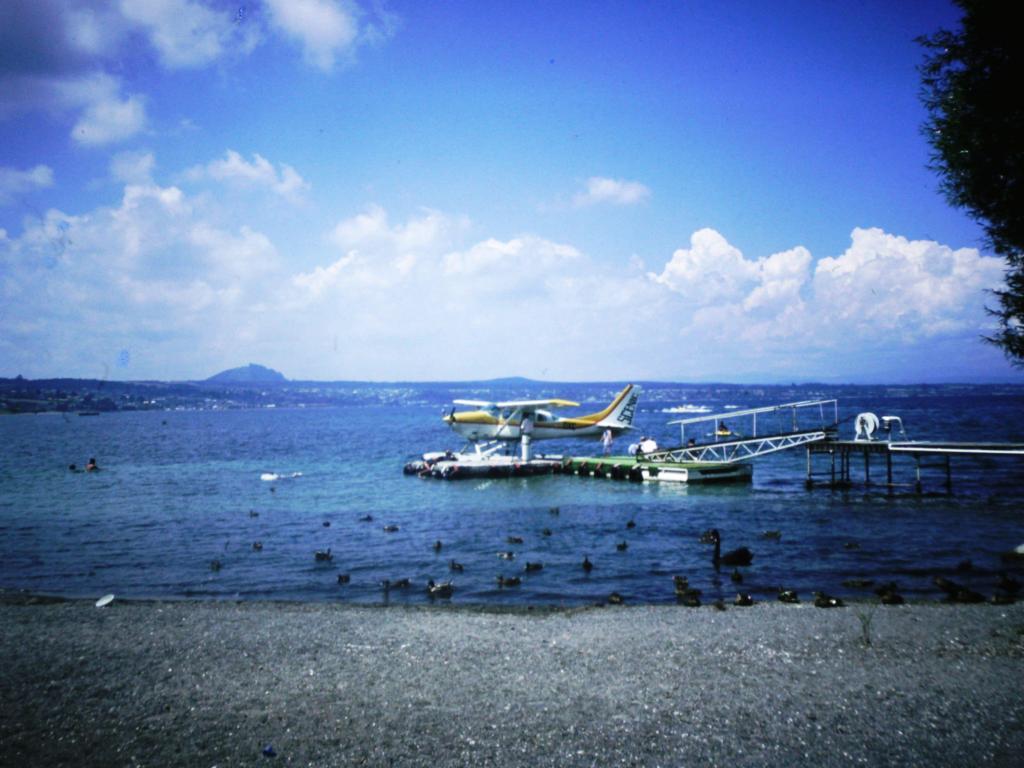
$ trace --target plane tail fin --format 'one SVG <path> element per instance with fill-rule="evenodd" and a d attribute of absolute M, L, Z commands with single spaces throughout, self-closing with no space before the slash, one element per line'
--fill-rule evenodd
<path fill-rule="evenodd" d="M 613 429 L 622 430 L 631 428 L 633 420 L 635 415 L 641 387 L 637 385 L 630 384 L 619 394 L 609 407 L 599 424 Z"/>

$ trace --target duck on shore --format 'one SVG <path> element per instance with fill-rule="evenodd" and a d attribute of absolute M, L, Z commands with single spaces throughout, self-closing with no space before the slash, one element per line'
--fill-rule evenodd
<path fill-rule="evenodd" d="M 842 599 L 831 596 L 826 593 L 818 591 L 814 593 L 815 597 L 814 601 L 814 605 L 819 608 L 845 607 Z"/>
<path fill-rule="evenodd" d="M 898 591 L 898 585 L 894 582 L 890 581 L 881 585 L 874 590 L 883 605 L 901 605 L 905 602 L 903 597 Z"/>
<path fill-rule="evenodd" d="M 1016 594 L 1020 591 L 1021 587 L 1020 581 L 1004 572 L 1000 572 L 997 584 L 997 588 L 1011 594 Z"/>
<path fill-rule="evenodd" d="M 673 576 L 674 589 L 677 600 L 679 603 L 688 607 L 700 607 L 701 603 L 700 598 L 701 594 L 701 590 L 690 586 L 687 577 L 680 575 Z"/>
<path fill-rule="evenodd" d="M 681 604 L 687 607 L 696 608 L 701 607 L 701 602 L 700 598 L 701 592 L 697 589 L 692 588 L 681 594 L 677 594 L 677 601 Z"/>

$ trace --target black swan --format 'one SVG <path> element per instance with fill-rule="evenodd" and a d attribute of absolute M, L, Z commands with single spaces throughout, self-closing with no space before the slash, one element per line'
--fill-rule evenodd
<path fill-rule="evenodd" d="M 713 563 L 717 567 L 721 565 L 732 566 L 747 566 L 751 564 L 753 558 L 753 554 L 747 547 L 742 547 L 722 554 L 720 550 L 721 537 L 717 529 L 713 529 L 710 533 L 710 538 L 714 545 Z"/>

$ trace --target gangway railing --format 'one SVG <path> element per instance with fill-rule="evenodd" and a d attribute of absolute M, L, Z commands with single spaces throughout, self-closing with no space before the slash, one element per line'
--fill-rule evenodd
<path fill-rule="evenodd" d="M 838 404 L 836 399 L 810 400 L 675 420 L 668 423 L 680 425 L 682 443 L 681 447 L 658 450 L 643 454 L 643 459 L 649 461 L 727 463 L 751 460 L 763 455 L 802 446 L 835 437 L 838 427 Z M 714 422 L 714 442 L 697 444 L 696 439 L 687 441 L 686 426 L 707 422 Z M 751 427 L 742 434 L 735 429 L 736 420 L 751 419 Z M 774 416 L 774 430 L 764 430 L 766 417 Z M 779 420 L 785 417 L 788 429 L 780 427 Z M 758 436 L 758 418 L 760 414 L 762 434 Z M 731 421 L 733 426 L 726 427 L 725 419 Z M 814 424 L 806 423 L 813 419 Z"/>
<path fill-rule="evenodd" d="M 715 435 L 719 433 L 718 426 L 724 423 L 725 419 L 732 421 L 750 416 L 752 420 L 752 427 L 749 433 L 750 437 L 758 437 L 758 415 L 772 415 L 776 417 L 776 428 L 767 430 L 770 434 L 777 434 L 802 431 L 799 422 L 802 415 L 805 421 L 808 419 L 807 411 L 811 411 L 811 417 L 816 410 L 818 417 L 815 426 L 824 429 L 828 426 L 835 428 L 838 424 L 838 403 L 835 398 L 825 400 L 807 400 L 790 403 L 695 417 L 667 422 L 680 425 L 682 442 L 686 444 L 686 426 L 703 422 L 714 421 L 716 426 Z M 779 429 L 777 425 L 779 416 L 788 412 L 792 423 L 789 429 Z M 831 421 L 826 420 L 827 411 L 831 411 Z"/>
<path fill-rule="evenodd" d="M 834 430 L 816 429 L 814 430 L 747 438 L 720 442 L 664 449 L 642 454 L 641 460 L 655 462 L 733 463 L 750 460 L 767 454 L 798 447 L 823 440 L 834 435 Z"/>

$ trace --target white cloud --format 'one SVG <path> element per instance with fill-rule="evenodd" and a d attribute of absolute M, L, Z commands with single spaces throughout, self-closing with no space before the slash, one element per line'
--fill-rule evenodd
<path fill-rule="evenodd" d="M 86 73 L 54 76 L 26 75 L 0 75 L 0 92 L 5 95 L 0 101 L 0 119 L 21 111 L 40 109 L 64 119 L 70 113 L 75 121 L 69 136 L 77 143 L 89 146 L 105 145 L 126 140 L 141 132 L 146 126 L 147 120 L 144 95 L 134 93 L 123 94 L 121 80 L 98 70 L 93 70 Z"/>
<path fill-rule="evenodd" d="M 215 12 L 203 4 L 186 0 L 120 0 L 119 8 L 128 21 L 144 29 L 151 43 L 158 53 L 161 63 L 169 69 L 202 67 L 221 56 L 226 42 L 233 34 L 233 17 L 225 12 Z"/>
<path fill-rule="evenodd" d="M 857 229 L 851 233 L 851 246 L 839 257 L 821 259 L 816 266 L 813 284 L 814 294 L 820 305 L 831 307 L 831 314 L 862 333 L 893 330 L 912 338 L 977 326 L 977 311 L 965 314 L 964 309 L 979 306 L 983 291 L 1002 285 L 1004 265 L 1000 259 L 981 256 L 976 249 L 965 248 L 956 250 L 932 241 L 913 241 L 875 229 Z"/>
<path fill-rule="evenodd" d="M 407 253 L 435 249 L 451 242 L 456 233 L 466 227 L 468 223 L 464 218 L 453 217 L 428 209 L 404 224 L 391 225 L 386 211 L 378 205 L 371 205 L 362 213 L 338 223 L 330 235 L 330 241 L 337 247 L 343 250 L 355 249 L 376 253 L 386 252 Z"/>
<path fill-rule="evenodd" d="M 701 306 L 718 302 L 726 298 L 733 298 L 756 280 L 759 270 L 758 265 L 745 259 L 740 251 L 726 241 L 722 235 L 713 229 L 706 228 L 697 231 L 691 236 L 690 249 L 677 249 L 659 275 L 651 275 L 652 279 L 667 286 L 693 304 Z"/>
<path fill-rule="evenodd" d="M 71 135 L 76 142 L 88 145 L 102 145 L 124 140 L 135 135 L 145 127 L 146 119 L 143 97 L 137 94 L 122 96 L 120 80 L 102 73 L 95 73 L 85 77 L 58 81 L 53 86 L 65 106 L 83 110 L 72 130 Z"/>
<path fill-rule="evenodd" d="M 569 262 L 579 260 L 582 254 L 572 246 L 556 243 L 532 236 L 524 236 L 505 241 L 490 238 L 474 245 L 469 250 L 447 253 L 442 260 L 445 275 L 483 276 L 506 287 L 512 283 L 532 283 L 538 279 L 543 279 Z"/>
<path fill-rule="evenodd" d="M 912 349 L 938 337 L 962 336 L 965 348 L 977 343 L 985 323 L 984 306 L 986 290 L 1001 286 L 1003 263 L 997 258 L 983 256 L 975 249 L 953 249 L 931 241 L 913 241 L 874 229 L 857 229 L 851 233 L 851 245 L 841 256 L 821 258 L 812 270 L 812 256 L 803 246 L 755 260 L 746 258 L 714 230 L 700 230 L 691 239 L 691 249 L 678 249 L 660 274 L 649 274 L 651 281 L 669 288 L 679 300 L 676 319 L 682 335 L 713 342 L 719 354 L 731 354 L 733 361 L 758 361 L 764 366 L 781 353 L 795 357 L 792 366 L 813 365 L 812 358 L 800 360 L 801 355 L 846 350 L 852 359 L 868 355 L 870 350 Z"/>
<path fill-rule="evenodd" d="M 117 57 L 129 25 L 111 2 L 89 2 L 85 0 L 6 0 L 0 30 L 0 60 L 0 119 L 25 111 L 41 110 L 64 121 L 69 113 L 75 126 L 71 134 L 76 142 L 89 145 L 112 143 L 135 135 L 146 123 L 143 97 L 138 94 L 123 94 L 121 79 L 103 70 L 109 61 Z"/>
<path fill-rule="evenodd" d="M 299 201 L 310 186 L 290 165 L 280 164 L 278 170 L 266 159 L 258 153 L 254 153 L 252 162 L 246 161 L 238 152 L 229 149 L 223 159 L 212 161 L 205 166 L 193 167 L 186 176 L 194 181 L 206 177 L 222 182 L 247 187 L 266 188 L 293 202 Z"/>
<path fill-rule="evenodd" d="M 440 269 L 440 255 L 467 224 L 463 218 L 447 216 L 436 211 L 427 210 L 403 224 L 391 224 L 387 213 L 381 206 L 371 205 L 363 212 L 338 223 L 328 235 L 329 242 L 343 252 L 342 256 L 327 266 L 317 266 L 312 271 L 293 275 L 292 284 L 307 293 L 308 297 L 318 297 L 331 290 L 350 291 L 364 291 L 368 288 L 381 289 L 407 281 L 420 264 L 427 276 L 436 276 Z M 304 303 L 306 299 L 299 297 L 298 302 Z"/>
<path fill-rule="evenodd" d="M 385 210 L 376 206 L 338 224 L 329 237 L 342 253 L 338 258 L 292 276 L 287 311 L 296 333 L 304 339 L 308 365 L 342 365 L 346 375 L 379 378 L 411 376 L 428 378 L 477 377 L 489 372 L 539 370 L 540 362 L 550 375 L 598 377 L 611 366 L 641 354 L 634 336 L 638 323 L 649 323 L 641 334 L 646 341 L 672 342 L 671 332 L 655 323 L 662 302 L 658 289 L 640 273 L 615 275 L 593 263 L 578 248 L 528 233 L 507 239 L 491 237 L 463 243 L 470 228 L 466 220 L 427 210 L 401 222 L 391 223 Z M 311 350 L 331 349 L 329 360 L 315 359 Z"/>
<path fill-rule="evenodd" d="M 124 19 L 112 4 L 84 3 L 78 6 L 67 2 L 63 6 L 63 19 L 64 33 L 68 46 L 87 56 L 103 58 L 114 53 L 128 27 Z"/>
<path fill-rule="evenodd" d="M 50 369 L 70 374 L 95 375 L 98 359 L 113 364 L 120 350 L 130 347 L 133 364 L 150 366 L 145 370 L 133 368 L 132 374 L 146 376 L 179 376 L 200 359 L 200 370 L 213 369 L 261 328 L 261 307 L 267 306 L 284 277 L 276 247 L 251 221 L 228 229 L 218 223 L 218 209 L 206 196 L 191 197 L 177 187 L 148 183 L 127 185 L 119 202 L 72 216 L 52 209 L 43 218 L 26 220 L 24 230 L 17 236 L 0 238 L 0 326 L 4 327 L 6 364 L 28 373 Z M 35 322 L 14 327 L 11 312 Z"/>
<path fill-rule="evenodd" d="M 350 54 L 357 41 L 359 29 L 355 6 L 330 0 L 266 0 L 271 16 L 272 24 L 287 35 L 299 41 L 303 47 L 305 60 L 310 64 L 326 72 L 332 70 L 338 57 Z"/>
<path fill-rule="evenodd" d="M 339 59 L 351 59 L 358 46 L 378 43 L 389 37 L 397 25 L 396 17 L 377 5 L 368 13 L 351 0 L 266 0 L 265 8 L 200 0 L 5 0 L 0 33 L 0 95 L 0 120 L 25 111 L 41 111 L 62 120 L 71 115 L 73 141 L 86 146 L 113 144 L 133 137 L 147 127 L 146 98 L 143 93 L 124 93 L 122 81 L 114 68 L 133 41 L 143 39 L 155 50 L 157 64 L 166 69 L 205 68 L 219 61 L 246 56 L 272 31 L 299 42 L 309 63 L 329 72 Z M 303 183 L 291 168 L 282 169 L 281 194 L 301 191 Z"/>
<path fill-rule="evenodd" d="M 478 232 L 466 218 L 426 208 L 394 219 L 381 206 L 371 206 L 323 231 L 324 247 L 284 238 L 288 229 L 261 231 L 261 200 L 236 211 L 227 227 L 223 199 L 153 182 L 154 157 L 147 153 L 123 153 L 112 165 L 112 175 L 130 182 L 114 203 L 72 215 L 54 210 L 27 222 L 22 233 L 0 232 L 0 342 L 6 364 L 26 374 L 93 374 L 92 360 L 114 360 L 121 349 L 130 348 L 136 377 L 198 375 L 248 358 L 276 364 L 290 375 L 314 378 L 465 378 L 520 373 L 553 379 L 662 378 L 702 379 L 848 377 L 872 366 L 898 376 L 891 360 L 914 360 L 920 371 L 942 349 L 938 377 L 970 377 L 970 361 L 979 359 L 986 290 L 1002 282 L 1002 260 L 928 241 L 905 239 L 876 229 L 853 229 L 848 249 L 817 261 L 801 246 L 760 257 L 747 257 L 714 229 L 699 230 L 653 274 L 629 263 L 598 264 L 573 244 L 532 233 Z M 270 188 L 287 183 L 282 167 L 230 153 L 199 170 L 200 176 Z M 19 184 L 26 173 L 45 183 L 46 171 L 19 169 Z M 285 209 L 293 217 L 306 209 Z"/>
<path fill-rule="evenodd" d="M 136 151 L 120 152 L 113 156 L 110 163 L 110 174 L 113 179 L 128 184 L 144 185 L 152 183 L 152 172 L 155 166 L 155 156 L 150 152 Z"/>
<path fill-rule="evenodd" d="M 232 280 L 244 280 L 270 272 L 279 266 L 277 251 L 267 236 L 245 225 L 241 226 L 237 234 L 218 229 L 207 222 L 198 222 L 189 232 L 189 242 L 198 247 L 205 255 L 209 265 L 219 276 Z"/>
<path fill-rule="evenodd" d="M 15 197 L 31 191 L 49 187 L 53 185 L 53 173 L 51 168 L 45 165 L 39 164 L 28 170 L 19 170 L 12 168 L 0 166 L 0 205 L 10 204 Z"/>
<path fill-rule="evenodd" d="M 577 208 L 600 204 L 608 204 L 624 206 L 637 204 L 646 200 L 650 197 L 650 189 L 640 182 L 600 177 L 592 177 L 587 180 L 585 191 L 578 193 L 574 198 L 574 204 Z"/>

